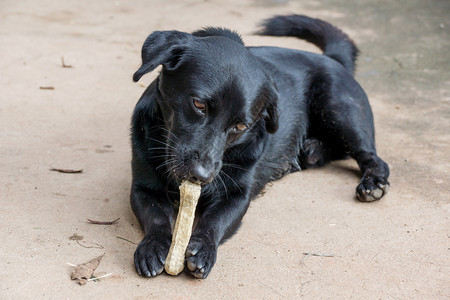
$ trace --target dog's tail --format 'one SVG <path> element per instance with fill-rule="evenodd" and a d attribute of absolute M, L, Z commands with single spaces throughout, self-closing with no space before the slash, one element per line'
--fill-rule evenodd
<path fill-rule="evenodd" d="M 271 36 L 294 36 L 305 40 L 318 46 L 323 52 L 327 56 L 337 61 L 344 66 L 347 71 L 353 74 L 355 67 L 355 62 L 359 51 L 354 43 L 346 34 L 336 27 L 324 21 L 301 15 L 289 15 L 287 16 L 277 16 L 263 21 L 262 28 L 257 34 Z"/>

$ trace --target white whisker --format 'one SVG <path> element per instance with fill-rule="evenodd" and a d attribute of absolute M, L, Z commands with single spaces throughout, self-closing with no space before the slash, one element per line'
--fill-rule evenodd
<path fill-rule="evenodd" d="M 230 179 L 234 185 L 238 188 L 242 195 L 242 193 L 243 193 L 239 186 L 234 179 L 223 171 L 221 169 L 221 173 L 222 173 Z"/>

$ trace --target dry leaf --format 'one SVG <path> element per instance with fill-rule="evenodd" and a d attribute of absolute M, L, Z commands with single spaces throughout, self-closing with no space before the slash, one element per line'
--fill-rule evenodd
<path fill-rule="evenodd" d="M 93 259 L 86 263 L 77 265 L 71 274 L 71 279 L 73 280 L 77 280 L 77 282 L 81 285 L 83 285 L 87 283 L 88 279 L 90 279 L 100 262 L 104 255 L 103 253 L 102 255 Z"/>
<path fill-rule="evenodd" d="M 62 173 L 82 173 L 83 169 L 76 170 L 70 169 L 65 169 L 55 168 L 51 167 L 50 170 L 51 171 L 56 171 Z"/>
<path fill-rule="evenodd" d="M 88 219 L 87 219 L 90 224 L 105 225 L 112 225 L 116 223 L 120 218 L 120 217 L 112 221 L 99 221 Z"/>

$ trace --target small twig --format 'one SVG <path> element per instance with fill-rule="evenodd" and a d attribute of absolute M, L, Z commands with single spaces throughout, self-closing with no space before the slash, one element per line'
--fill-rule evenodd
<path fill-rule="evenodd" d="M 103 225 L 112 225 L 117 222 L 120 218 L 120 217 L 112 221 L 99 221 L 88 219 L 87 218 L 88 222 L 88 223 L 92 224 Z"/>
<path fill-rule="evenodd" d="M 81 244 L 79 240 L 76 240 L 77 244 L 78 244 L 83 247 L 86 248 L 104 249 L 105 248 L 101 245 L 97 243 L 91 243 L 95 245 L 93 246 L 86 246 L 82 244 Z"/>
<path fill-rule="evenodd" d="M 62 173 L 82 173 L 83 171 L 83 169 L 76 170 L 70 169 L 65 169 L 55 168 L 51 167 L 50 170 L 51 171 L 56 171 Z"/>
<path fill-rule="evenodd" d="M 336 255 L 332 254 L 324 254 L 313 252 L 306 252 L 302 254 L 305 254 L 303 255 L 309 256 L 313 256 L 328 257 L 333 257 Z"/>
<path fill-rule="evenodd" d="M 304 252 L 303 254 L 304 256 L 300 262 L 299 265 L 303 265 L 306 259 L 307 258 L 311 256 L 329 257 L 334 257 L 334 254 L 324 254 L 313 252 Z"/>
<path fill-rule="evenodd" d="M 40 86 L 39 88 L 42 90 L 53 90 L 56 89 L 52 86 Z"/>
<path fill-rule="evenodd" d="M 64 61 L 64 57 L 61 57 L 62 67 L 65 68 L 72 68 L 72 65 L 66 65 Z"/>
<path fill-rule="evenodd" d="M 124 240 L 131 243 L 135 245 L 137 245 L 137 243 L 131 241 L 125 238 L 118 236 L 116 236 L 116 238 Z"/>
<path fill-rule="evenodd" d="M 93 275 L 91 276 L 94 277 L 86 280 L 88 281 L 95 281 L 102 278 L 107 277 L 112 275 L 112 273 L 110 273 L 105 275 L 99 276 L 98 277 Z"/>
<path fill-rule="evenodd" d="M 72 264 L 67 262 L 66 264 L 72 267 L 76 267 L 78 265 Z"/>

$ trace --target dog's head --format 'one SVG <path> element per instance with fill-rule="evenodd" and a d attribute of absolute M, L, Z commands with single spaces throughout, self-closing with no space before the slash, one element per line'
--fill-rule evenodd
<path fill-rule="evenodd" d="M 156 94 L 159 108 L 162 114 L 167 131 L 166 137 L 168 157 L 172 174 L 178 179 L 187 179 L 204 183 L 211 182 L 222 168 L 222 159 L 226 149 L 248 141 L 252 136 L 251 132 L 254 125 L 263 123 L 267 132 L 273 133 L 278 129 L 277 93 L 273 83 L 258 60 L 244 46 L 239 36 L 229 30 L 214 28 L 209 28 L 191 34 L 175 31 L 160 31 L 152 33 L 145 42 L 142 49 L 142 65 L 134 75 L 132 80 L 137 81 L 145 74 L 162 64 L 162 69 L 158 79 Z"/>

